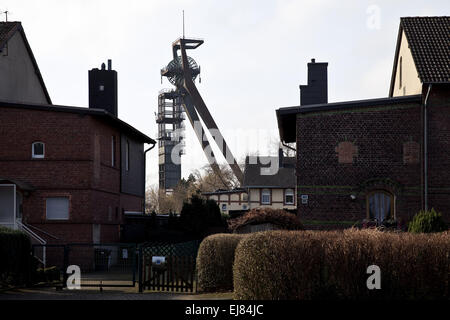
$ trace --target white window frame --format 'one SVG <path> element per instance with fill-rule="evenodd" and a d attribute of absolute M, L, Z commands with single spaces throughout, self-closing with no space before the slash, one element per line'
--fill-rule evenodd
<path fill-rule="evenodd" d="M 261 192 L 261 204 L 266 205 L 270 205 L 272 201 L 271 200 L 271 195 L 272 197 L 271 193 L 272 193 L 270 189 L 262 189 Z M 268 196 L 269 201 L 264 201 L 264 196 Z M 265 193 L 266 191 L 266 195 Z"/>
<path fill-rule="evenodd" d="M 32 158 L 35 159 L 44 159 L 45 157 L 45 143 L 37 141 L 32 144 Z M 43 153 L 42 155 L 38 154 L 35 154 L 35 146 L 38 144 L 42 144 L 43 149 Z"/>
<path fill-rule="evenodd" d="M 286 189 L 285 192 L 285 197 L 284 201 L 286 205 L 294 205 L 295 203 L 295 194 L 294 189 Z M 286 196 L 292 196 L 292 202 L 288 202 L 286 198 L 288 197 Z M 287 192 L 290 191 L 289 193 Z"/>
<path fill-rule="evenodd" d="M 47 197 L 46 200 L 46 220 L 51 221 L 65 221 L 69 220 L 70 216 L 70 199 L 69 197 L 61 196 L 55 196 L 53 197 Z M 63 199 L 67 200 L 67 218 L 59 218 L 61 217 L 55 218 L 49 218 L 48 215 L 48 200 L 52 200 L 50 199 Z"/>

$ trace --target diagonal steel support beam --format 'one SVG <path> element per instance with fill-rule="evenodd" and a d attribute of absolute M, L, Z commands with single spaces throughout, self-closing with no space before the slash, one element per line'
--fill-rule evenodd
<path fill-rule="evenodd" d="M 185 41 L 184 39 L 179 39 L 179 48 L 181 52 L 182 64 L 183 69 L 184 87 L 192 99 L 193 105 L 200 116 L 203 120 L 206 126 L 210 132 L 234 174 L 242 186 L 243 180 L 243 173 L 227 144 L 218 127 L 210 113 L 207 107 L 193 81 L 186 52 Z"/>
<path fill-rule="evenodd" d="M 190 95 L 182 92 L 182 99 L 185 110 L 189 120 L 204 151 L 210 165 L 212 169 L 220 179 L 223 185 L 228 189 L 231 187 L 226 181 L 223 176 L 215 157 L 214 153 L 211 147 L 202 125 L 199 117 L 192 102 Z M 182 88 L 180 91 L 184 91 Z"/>

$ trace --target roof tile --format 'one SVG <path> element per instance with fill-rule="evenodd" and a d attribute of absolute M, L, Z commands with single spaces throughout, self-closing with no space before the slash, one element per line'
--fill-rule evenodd
<path fill-rule="evenodd" d="M 406 35 L 419 76 L 423 83 L 445 83 L 450 82 L 450 17 L 446 16 L 440 17 L 407 17 L 401 18 L 401 25 Z"/>

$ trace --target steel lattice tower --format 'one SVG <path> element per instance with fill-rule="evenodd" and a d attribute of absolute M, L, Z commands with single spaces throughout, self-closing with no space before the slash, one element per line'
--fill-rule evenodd
<path fill-rule="evenodd" d="M 158 112 L 156 116 L 156 121 L 158 125 L 159 175 L 159 189 L 168 193 L 172 192 L 181 179 L 181 157 L 185 152 L 184 148 L 185 144 L 184 140 L 185 138 L 184 131 L 185 127 L 183 122 L 185 118 L 184 108 L 181 102 L 179 93 L 175 90 L 169 89 L 165 89 L 160 92 L 158 96 Z"/>

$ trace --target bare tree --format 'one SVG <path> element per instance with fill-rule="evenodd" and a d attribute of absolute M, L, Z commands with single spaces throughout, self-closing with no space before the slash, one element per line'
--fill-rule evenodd
<path fill-rule="evenodd" d="M 283 151 L 284 156 L 289 157 L 295 157 L 296 154 L 295 149 L 295 143 L 283 144 L 281 142 L 278 137 L 273 137 L 268 141 L 268 146 L 270 151 L 276 154 L 278 154 L 278 150 L 281 148 Z"/>

